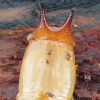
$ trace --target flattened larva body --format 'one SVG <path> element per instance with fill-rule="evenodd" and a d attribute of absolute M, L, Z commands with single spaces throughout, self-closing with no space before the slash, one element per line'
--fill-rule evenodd
<path fill-rule="evenodd" d="M 72 100 L 71 99 L 73 93 L 75 82 L 75 59 L 72 46 L 69 45 L 61 42 L 46 40 L 36 40 L 38 41 L 31 40 L 27 48 L 26 49 L 23 61 L 21 68 L 20 82 L 19 87 L 20 88 L 19 93 L 20 93 L 18 97 L 23 99 L 17 99 L 20 100 L 41 100 L 40 98 L 44 98 L 43 100 L 67 100 L 64 98 L 68 98 L 68 100 Z M 50 93 L 53 95 L 52 97 L 47 94 Z M 70 58 L 66 56 L 70 55 Z M 19 96 L 22 95 L 21 97 Z M 67 59 L 68 58 L 70 59 Z"/>
<path fill-rule="evenodd" d="M 76 74 L 75 61 L 74 50 L 75 43 L 70 34 L 70 26 L 74 12 L 73 10 L 72 10 L 63 26 L 59 27 L 51 26 L 47 24 L 45 17 L 43 5 L 42 7 L 41 5 L 40 21 L 39 25 L 33 33 L 32 37 L 29 41 L 29 43 L 25 51 L 24 58 L 23 56 L 23 61 L 21 67 L 19 85 L 19 92 L 16 98 L 16 100 L 71 100 L 72 98 L 73 93 L 75 84 Z"/>

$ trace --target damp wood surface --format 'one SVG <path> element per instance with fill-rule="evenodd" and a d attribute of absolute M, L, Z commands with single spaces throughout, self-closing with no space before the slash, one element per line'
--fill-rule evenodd
<path fill-rule="evenodd" d="M 34 14 L 34 10 L 30 3 L 24 2 L 27 5 L 23 5 L 20 9 L 15 7 L 16 8 L 5 9 L 1 9 L 0 12 L 0 100 L 15 100 L 16 95 L 18 92 L 18 84 L 20 69 L 20 67 L 25 49 L 28 43 L 27 39 L 26 38 L 28 34 L 32 33 L 34 30 L 38 22 L 38 15 Z M 77 10 L 74 16 L 73 22 L 71 26 L 71 30 L 72 36 L 73 36 L 76 43 L 75 52 L 77 69 L 77 73 L 76 78 L 77 76 L 76 84 L 74 92 L 74 100 L 100 100 L 100 16 L 100 12 L 99 10 L 100 4 L 95 3 L 93 6 L 91 3 L 90 7 L 86 8 L 77 8 Z M 52 24 L 56 23 L 58 25 L 62 24 L 63 22 L 66 18 L 68 13 L 69 13 L 70 9 L 60 9 L 61 6 L 56 9 L 56 10 L 51 7 L 52 8 L 48 13 L 48 7 L 47 9 L 47 13 L 46 13 L 48 21 Z M 30 26 L 30 28 L 28 28 L 25 24 L 21 24 L 21 22 L 25 22 L 26 24 Z M 44 2 L 47 6 L 48 3 L 50 6 L 50 3 Z M 7 14 L 8 10 L 10 14 L 8 16 Z M 14 6 L 12 2 L 10 4 Z"/>

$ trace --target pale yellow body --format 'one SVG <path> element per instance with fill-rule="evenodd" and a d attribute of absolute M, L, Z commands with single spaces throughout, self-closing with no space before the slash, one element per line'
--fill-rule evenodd
<path fill-rule="evenodd" d="M 37 39 L 39 40 L 30 40 L 28 47 L 26 49 L 23 60 L 21 68 L 19 84 L 19 94 L 17 95 L 16 100 L 71 100 L 72 98 L 74 88 L 75 84 L 75 77 L 76 73 L 75 66 L 75 58 L 73 48 L 72 46 L 62 42 L 58 41 L 45 40 L 41 40 Z"/>

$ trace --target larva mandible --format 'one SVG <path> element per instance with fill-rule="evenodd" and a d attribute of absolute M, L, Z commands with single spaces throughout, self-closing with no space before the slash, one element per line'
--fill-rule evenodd
<path fill-rule="evenodd" d="M 47 23 L 45 16 L 44 7 L 42 3 L 41 7 L 40 20 L 38 27 L 35 30 L 32 37 L 29 41 L 29 43 L 25 51 L 24 58 L 23 56 L 23 61 L 21 67 L 20 77 L 19 84 L 19 92 L 16 98 L 16 100 L 71 100 L 72 98 L 74 88 L 75 84 L 76 73 L 75 66 L 75 60 L 74 51 L 73 49 L 75 45 L 75 43 L 70 34 L 70 27 L 74 12 L 74 10 L 71 11 L 67 19 L 63 25 L 58 27 L 52 26 Z"/>

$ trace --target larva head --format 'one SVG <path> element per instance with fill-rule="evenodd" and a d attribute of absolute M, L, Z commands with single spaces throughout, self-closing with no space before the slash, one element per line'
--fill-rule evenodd
<path fill-rule="evenodd" d="M 70 31 L 70 27 L 74 12 L 74 10 L 71 11 L 67 19 L 63 25 L 58 27 L 52 26 L 47 23 L 45 15 L 44 6 L 42 3 L 41 6 L 40 19 L 38 27 L 36 29 L 33 34 L 33 38 L 36 39 L 42 39 L 56 41 L 60 41 L 68 44 L 73 46 L 74 48 L 75 44 L 75 43 L 71 36 Z"/>

